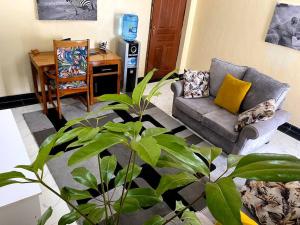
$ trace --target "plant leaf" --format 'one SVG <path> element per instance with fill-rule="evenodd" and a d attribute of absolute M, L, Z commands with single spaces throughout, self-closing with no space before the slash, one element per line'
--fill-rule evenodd
<path fill-rule="evenodd" d="M 114 172 L 116 168 L 117 164 L 117 161 L 116 156 L 112 155 L 114 156 L 107 156 L 101 159 L 100 164 L 101 172 L 104 183 L 108 184 L 110 180 L 114 177 Z"/>
<path fill-rule="evenodd" d="M 194 152 L 198 153 L 207 160 L 209 164 L 211 164 L 213 160 L 217 158 L 222 152 L 222 150 L 221 148 L 213 147 L 215 146 L 209 147 L 198 147 L 194 145 L 190 147 Z"/>
<path fill-rule="evenodd" d="M 168 190 L 170 190 L 181 187 L 196 181 L 197 179 L 196 177 L 188 173 L 184 172 L 182 172 L 182 173 L 166 175 L 162 175 L 159 185 L 156 190 L 157 194 L 160 195 L 161 195 Z"/>
<path fill-rule="evenodd" d="M 140 106 L 140 103 L 142 98 L 147 85 L 150 80 L 155 72 L 158 70 L 154 69 L 150 71 L 144 78 L 134 89 L 132 95 L 132 102 L 135 106 L 136 105 Z"/>
<path fill-rule="evenodd" d="M 278 160 L 272 159 L 274 160 L 269 160 L 254 162 L 244 166 L 239 166 L 239 163 L 234 172 L 229 177 L 237 177 L 256 180 L 274 182 L 287 182 L 300 180 L 300 159 L 298 162 L 287 160 Z"/>
<path fill-rule="evenodd" d="M 236 167 L 239 162 L 243 157 L 242 155 L 236 155 L 230 154 L 229 156 L 228 154 L 227 161 L 227 166 L 228 170 L 230 168 Z"/>
<path fill-rule="evenodd" d="M 150 219 L 143 224 L 145 225 L 162 225 L 165 221 L 165 219 L 158 215 L 157 215 L 155 216 L 154 216 Z"/>
<path fill-rule="evenodd" d="M 125 104 L 129 106 L 133 105 L 132 104 L 132 100 L 128 95 L 124 94 L 106 94 L 104 95 L 103 95 L 99 97 L 98 98 L 99 101 L 111 101 Z"/>
<path fill-rule="evenodd" d="M 139 176 L 140 172 L 141 172 L 142 168 L 135 164 L 133 167 L 131 163 L 130 166 L 129 164 L 130 168 L 129 173 L 127 177 L 127 181 L 130 180 L 132 180 Z M 128 165 L 119 171 L 115 179 L 115 187 L 123 185 L 125 181 L 125 178 Z M 132 166 L 133 168 L 133 174 L 132 171 Z M 132 177 L 131 175 L 132 173 Z"/>
<path fill-rule="evenodd" d="M 83 185 L 86 187 L 91 188 L 95 190 L 98 190 L 97 181 L 96 177 L 87 169 L 83 167 L 82 167 L 74 169 L 71 173 L 72 175 L 74 180 Z"/>
<path fill-rule="evenodd" d="M 158 127 L 154 128 L 149 128 L 144 131 L 142 135 L 142 136 L 147 137 L 151 137 L 160 135 L 168 132 L 169 130 L 165 128 L 161 128 Z"/>
<path fill-rule="evenodd" d="M 113 207 L 117 212 L 126 213 L 131 213 L 141 209 L 141 207 L 138 200 L 132 197 L 127 196 L 123 203 L 122 209 L 120 205 L 120 200 L 116 201 L 113 205 Z"/>
<path fill-rule="evenodd" d="M 129 110 L 129 106 L 125 104 L 117 104 L 115 105 L 111 105 L 105 106 L 101 108 L 101 111 L 116 110 L 122 110 L 127 111 Z"/>
<path fill-rule="evenodd" d="M 256 154 L 249 154 L 243 157 L 243 159 L 238 162 L 237 168 L 247 165 L 254 162 L 264 161 L 277 160 L 282 160 L 294 162 L 299 162 L 299 159 L 293 156 L 285 154 L 274 154 L 258 153 L 260 154 L 254 153 Z"/>
<path fill-rule="evenodd" d="M 68 161 L 68 165 L 71 166 L 78 163 L 85 161 L 92 157 L 97 155 L 106 149 L 127 140 L 122 137 L 108 133 L 101 133 L 103 134 L 99 134 L 99 135 L 95 141 L 95 142 L 90 143 L 80 148 L 74 153 L 71 156 Z"/>
<path fill-rule="evenodd" d="M 208 176 L 209 172 L 210 172 L 208 167 L 202 159 L 200 158 L 193 152 L 188 148 L 182 145 L 180 145 L 174 142 L 170 142 L 164 141 L 165 142 L 158 141 L 158 143 L 161 147 L 162 149 L 182 163 L 186 164 L 198 173 Z"/>
<path fill-rule="evenodd" d="M 88 217 L 93 223 L 98 224 L 101 220 L 102 219 L 104 218 L 105 210 L 104 208 L 96 208 L 92 210 L 91 210 L 88 216 Z M 83 225 L 92 225 L 91 223 L 86 220 L 84 220 Z"/>
<path fill-rule="evenodd" d="M 185 139 L 174 135 L 166 134 L 162 134 L 154 137 L 157 141 L 157 142 L 162 145 L 165 143 L 175 143 L 183 146 L 187 146 L 187 143 Z"/>
<path fill-rule="evenodd" d="M 179 71 L 178 70 L 174 70 L 172 71 L 165 76 L 154 86 L 150 92 L 147 97 L 147 100 L 150 101 L 152 97 L 157 95 L 160 88 L 165 85 L 166 82 L 165 81 L 169 78 L 175 73 Z M 172 82 L 176 79 L 172 79 L 172 81 L 170 82 Z"/>
<path fill-rule="evenodd" d="M 161 155 L 156 165 L 156 167 L 163 168 L 174 168 L 188 172 L 193 174 L 198 173 L 195 170 L 188 165 L 177 160 L 172 158 L 171 156 L 165 155 Z"/>
<path fill-rule="evenodd" d="M 84 127 L 79 127 L 75 128 L 67 132 L 66 132 L 56 141 L 55 146 L 57 146 L 70 141 L 77 137 L 80 132 L 84 130 Z"/>
<path fill-rule="evenodd" d="M 37 225 L 45 225 L 47 221 L 51 216 L 53 211 L 51 207 L 49 207 L 38 220 L 37 223 Z"/>
<path fill-rule="evenodd" d="M 212 214 L 221 224 L 226 225 L 242 225 L 240 218 L 240 210 L 242 205 L 240 195 L 236 188 L 236 187 L 232 179 L 228 178 L 223 178 L 215 183 L 206 183 L 205 187 L 206 197 L 206 202 L 209 209 Z"/>
<path fill-rule="evenodd" d="M 186 206 L 181 202 L 183 201 L 176 201 L 176 204 L 175 211 L 182 211 Z"/>
<path fill-rule="evenodd" d="M 201 224 L 195 213 L 196 212 L 189 211 L 191 210 L 186 210 L 182 215 L 181 219 L 184 221 L 184 225 L 201 225 Z"/>
<path fill-rule="evenodd" d="M 58 220 L 58 225 L 65 225 L 70 224 L 78 220 L 81 216 L 76 212 L 72 210 L 70 213 L 66 214 L 60 218 L 59 222 Z"/>
<path fill-rule="evenodd" d="M 18 168 L 32 172 L 34 172 L 33 167 L 32 169 L 32 165 L 18 165 L 14 168 Z"/>
<path fill-rule="evenodd" d="M 64 187 L 61 191 L 61 195 L 68 200 L 80 200 L 92 198 L 91 194 L 88 191 L 84 190 L 80 190 L 68 187 Z"/>
<path fill-rule="evenodd" d="M 132 197 L 138 200 L 140 206 L 143 207 L 149 207 L 154 205 L 162 201 L 162 199 L 161 197 L 157 195 L 156 191 L 150 188 L 137 188 L 135 189 L 131 189 L 129 190 L 127 195 L 128 197 Z"/>
<path fill-rule="evenodd" d="M 0 181 L 2 181 L 14 178 L 25 178 L 24 174 L 20 172 L 15 171 L 11 171 L 11 172 L 0 173 Z"/>
<path fill-rule="evenodd" d="M 95 127 L 86 127 L 78 134 L 78 138 L 81 142 L 85 142 L 88 141 L 92 139 L 97 135 L 100 130 L 100 128 L 99 127 L 93 128 Z"/>
<path fill-rule="evenodd" d="M 139 142 L 133 141 L 131 143 L 131 148 L 136 151 L 139 157 L 144 161 L 152 166 L 155 166 L 159 158 L 161 153 L 161 149 L 159 145 L 158 146 L 156 140 L 152 137 L 142 137 Z"/>
<path fill-rule="evenodd" d="M 9 186 L 7 185 L 16 184 L 22 183 L 22 182 L 14 180 L 8 179 L 7 180 L 3 180 L 1 181 L 0 179 L 0 187 Z"/>

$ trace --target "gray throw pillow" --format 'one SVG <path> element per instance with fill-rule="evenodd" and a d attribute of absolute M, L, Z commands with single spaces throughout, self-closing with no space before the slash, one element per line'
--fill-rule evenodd
<path fill-rule="evenodd" d="M 209 95 L 209 73 L 207 72 L 195 71 L 189 70 L 185 70 L 183 75 L 184 81 L 184 98 L 197 98 L 208 97 Z"/>
<path fill-rule="evenodd" d="M 240 114 L 239 114 L 237 123 L 235 126 L 235 131 L 238 132 L 240 131 L 247 125 L 258 122 L 259 121 L 264 121 L 272 118 L 275 114 L 275 102 L 274 98 L 259 104 L 253 108 L 246 111 Z"/>
<path fill-rule="evenodd" d="M 245 186 L 241 189 L 242 201 L 244 205 L 252 214 L 258 218 L 260 224 L 265 225 L 296 224 L 300 224 L 300 182 L 298 181 L 286 183 L 273 182 L 253 181 L 247 181 Z"/>
<path fill-rule="evenodd" d="M 219 89 L 222 84 L 224 79 L 227 74 L 231 74 L 232 75 L 238 79 L 242 80 L 244 76 L 247 69 L 247 68 L 248 67 L 235 65 L 228 62 L 223 61 L 219 59 L 214 58 L 211 63 L 210 72 L 210 95 L 216 97 L 217 94 Z"/>
<path fill-rule="evenodd" d="M 289 85 L 285 83 L 282 83 L 266 75 L 259 72 L 253 68 L 249 68 L 246 72 L 245 76 L 242 80 L 253 83 L 245 98 L 241 106 L 241 111 L 245 111 L 254 107 L 260 103 L 266 101 L 270 99 L 274 99 L 276 103 L 276 111 L 280 106 L 284 100 L 287 93 L 289 89 Z"/>

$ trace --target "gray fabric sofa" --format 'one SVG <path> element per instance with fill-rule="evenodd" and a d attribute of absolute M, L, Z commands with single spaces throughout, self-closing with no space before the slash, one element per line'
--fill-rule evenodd
<path fill-rule="evenodd" d="M 238 154 L 243 150 L 253 150 L 269 142 L 272 135 L 277 129 L 281 125 L 288 121 L 289 117 L 289 113 L 281 108 L 283 102 L 289 89 L 289 85 L 275 80 L 270 77 L 259 72 L 256 69 L 232 64 L 218 59 L 213 59 L 210 68 L 210 96 L 206 98 L 188 99 L 183 98 L 183 81 L 178 81 L 172 84 L 171 88 L 174 93 L 173 106 L 172 112 L 173 116 L 181 121 L 211 143 L 221 148 L 228 153 Z M 262 102 L 273 98 L 276 102 L 276 112 L 274 117 L 266 121 L 261 121 L 244 127 L 241 132 L 234 132 L 234 126 L 237 122 L 238 116 L 227 111 L 214 104 L 214 98 L 215 98 L 224 78 L 229 73 L 239 79 L 253 83 L 241 106 L 240 111 L 245 111 L 257 105 Z"/>

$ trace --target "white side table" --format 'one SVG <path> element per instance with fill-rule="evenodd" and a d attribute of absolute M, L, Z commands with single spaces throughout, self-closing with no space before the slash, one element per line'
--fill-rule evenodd
<path fill-rule="evenodd" d="M 37 184 L 14 184 L 0 188 L 0 225 L 34 225 L 41 214 L 39 199 L 38 195 L 41 194 L 41 187 Z M 1 173 L 13 170 L 16 165 L 27 165 L 31 163 L 27 154 L 27 152 L 23 142 L 16 123 L 11 110 L 0 110 L 0 156 L 1 154 L 0 163 L 0 173 Z M 22 171 L 26 176 L 30 177 L 31 173 Z"/>

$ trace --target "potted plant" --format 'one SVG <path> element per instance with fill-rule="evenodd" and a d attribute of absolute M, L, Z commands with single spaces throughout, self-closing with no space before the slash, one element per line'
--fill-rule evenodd
<path fill-rule="evenodd" d="M 139 118 L 137 122 L 119 123 L 109 122 L 102 126 L 92 127 L 85 122 L 86 117 L 73 120 L 66 123 L 64 127 L 44 141 L 34 162 L 30 165 L 17 165 L 18 170 L 0 174 L 0 187 L 16 183 L 39 183 L 59 197 L 69 205 L 71 212 L 65 215 L 58 221 L 59 225 L 69 224 L 81 218 L 84 225 L 92 225 L 101 224 L 118 225 L 120 221 L 120 215 L 137 211 L 144 207 L 150 207 L 162 201 L 162 194 L 169 190 L 184 186 L 200 179 L 206 176 L 205 191 L 199 194 L 197 201 L 205 195 L 206 203 L 212 214 L 219 222 L 225 225 L 241 225 L 240 217 L 241 199 L 233 181 L 236 177 L 266 181 L 279 181 L 284 182 L 300 180 L 300 160 L 293 156 L 272 154 L 251 154 L 246 156 L 228 155 L 227 170 L 232 169 L 231 175 L 222 174 L 215 182 L 210 179 L 210 167 L 212 163 L 221 153 L 221 149 L 214 147 L 201 148 L 196 146 L 189 146 L 184 139 L 167 133 L 168 129 L 155 127 L 143 130 L 142 119 L 152 97 L 160 95 L 159 89 L 168 82 L 174 82 L 169 79 L 173 72 L 167 75 L 153 87 L 149 94 L 144 95 L 145 88 L 156 70 L 151 70 L 134 90 L 131 97 L 124 94 L 117 95 L 113 94 L 104 95 L 99 98 L 100 101 L 110 101 L 115 103 L 102 108 L 101 110 L 125 110 L 136 114 Z M 77 206 L 72 201 L 93 198 L 88 191 L 65 187 L 60 192 L 56 191 L 43 181 L 44 168 L 47 162 L 55 157 L 61 157 L 63 151 L 54 156 L 50 156 L 50 152 L 54 147 L 70 141 L 69 147 L 76 147 L 76 149 L 68 160 L 68 165 L 73 166 L 93 157 L 97 157 L 101 184 L 97 185 L 97 179 L 90 171 L 83 167 L 76 168 L 71 172 L 75 181 L 97 192 L 102 193 L 103 201 L 99 203 L 88 203 Z M 141 168 L 135 164 L 137 157 L 153 167 L 169 167 L 179 169 L 179 173 L 166 175 L 162 175 L 158 186 L 155 190 L 150 188 L 131 188 L 132 182 L 141 173 Z M 178 202 L 175 214 L 171 218 L 166 219 L 156 215 L 143 225 L 164 225 L 171 221 L 178 216 L 187 224 L 197 225 L 201 223 L 190 209 Z M 124 145 L 130 153 L 127 166 L 114 175 L 117 163 L 116 156 L 101 157 L 99 153 L 117 144 Z M 108 183 L 114 178 L 114 188 L 122 188 L 121 197 L 113 201 L 106 192 Z M 38 221 L 39 225 L 44 225 L 53 212 L 51 206 Z M 28 178 L 20 171 L 27 170 L 35 175 L 35 179 Z M 80 125 L 73 129 L 73 125 Z"/>

